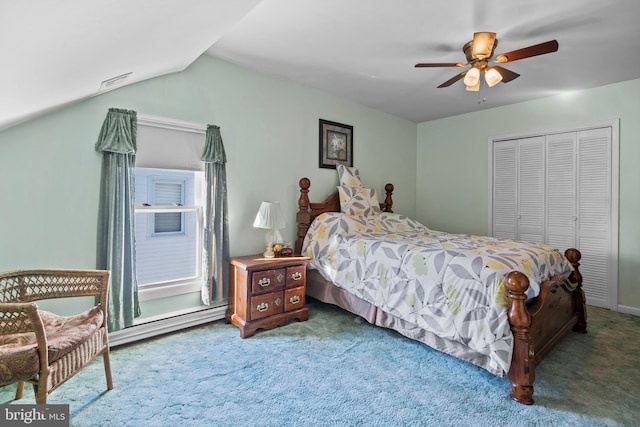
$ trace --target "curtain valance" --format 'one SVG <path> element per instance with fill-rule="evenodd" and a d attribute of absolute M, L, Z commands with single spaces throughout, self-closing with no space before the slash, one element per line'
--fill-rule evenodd
<path fill-rule="evenodd" d="M 137 113 L 132 110 L 110 108 L 104 121 L 95 147 L 96 151 L 105 152 L 110 152 L 122 154 L 135 154 L 137 148 L 136 144 L 137 124 Z"/>

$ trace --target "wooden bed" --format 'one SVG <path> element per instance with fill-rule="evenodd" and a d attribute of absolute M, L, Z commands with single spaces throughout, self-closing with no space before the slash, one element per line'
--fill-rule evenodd
<path fill-rule="evenodd" d="M 507 285 L 509 300 L 507 316 L 514 339 L 513 352 L 508 376 L 510 381 L 512 399 L 523 404 L 533 404 L 535 368 L 562 337 L 571 330 L 581 333 L 586 333 L 586 310 L 584 293 L 582 289 L 582 277 L 578 269 L 581 255 L 577 249 L 567 249 L 564 255 L 575 269 L 568 278 L 557 276 L 541 284 L 539 296 L 528 301 L 525 292 L 529 286 L 528 278 L 521 272 L 513 271 L 507 275 Z M 307 294 L 323 302 L 334 304 L 366 319 L 371 323 L 399 331 L 408 337 L 421 341 L 419 334 L 414 335 L 403 332 L 401 325 L 402 320 L 382 312 L 373 305 L 354 296 L 324 279 L 317 270 L 309 270 L 307 274 Z M 319 215 L 326 212 L 340 212 L 339 196 L 337 191 L 328 196 L 324 201 L 317 203 L 310 203 L 308 196 L 311 181 L 305 177 L 299 180 L 300 192 L 297 217 L 298 229 L 294 252 L 301 254 L 303 242 L 312 221 Z M 380 204 L 382 212 L 392 212 L 393 203 L 392 196 L 394 186 L 388 183 L 385 187 L 386 196 L 384 202 Z"/>

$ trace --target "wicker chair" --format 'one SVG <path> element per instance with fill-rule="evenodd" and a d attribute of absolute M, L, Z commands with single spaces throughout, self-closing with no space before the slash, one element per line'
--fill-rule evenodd
<path fill-rule="evenodd" d="M 108 390 L 113 388 L 110 365 L 106 318 L 106 303 L 110 272 L 97 270 L 23 270 L 0 274 L 0 386 L 18 383 L 15 400 L 23 398 L 25 381 L 33 384 L 37 404 L 45 404 L 50 393 L 78 372 L 96 356 L 102 353 Z M 61 316 L 39 309 L 35 301 L 57 298 L 84 297 L 95 296 L 99 297 L 94 307 L 74 316 Z"/>

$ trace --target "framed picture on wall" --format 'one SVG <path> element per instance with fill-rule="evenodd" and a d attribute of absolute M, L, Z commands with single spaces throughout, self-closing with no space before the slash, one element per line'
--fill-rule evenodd
<path fill-rule="evenodd" d="M 335 169 L 337 164 L 343 164 L 350 167 L 353 167 L 353 126 L 338 123 L 321 119 L 319 121 L 319 167 L 324 168 Z"/>

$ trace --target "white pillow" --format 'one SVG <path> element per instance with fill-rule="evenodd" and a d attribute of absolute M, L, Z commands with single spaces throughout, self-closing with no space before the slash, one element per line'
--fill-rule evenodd
<path fill-rule="evenodd" d="M 338 186 L 341 209 L 341 212 L 349 215 L 366 216 L 376 215 L 381 213 L 380 207 L 376 191 L 373 189 L 360 186 Z"/>
<path fill-rule="evenodd" d="M 349 186 L 358 187 L 362 186 L 361 180 L 360 178 L 358 169 L 351 167 L 346 166 L 342 164 L 337 164 L 336 168 L 339 178 L 340 186 Z"/>

